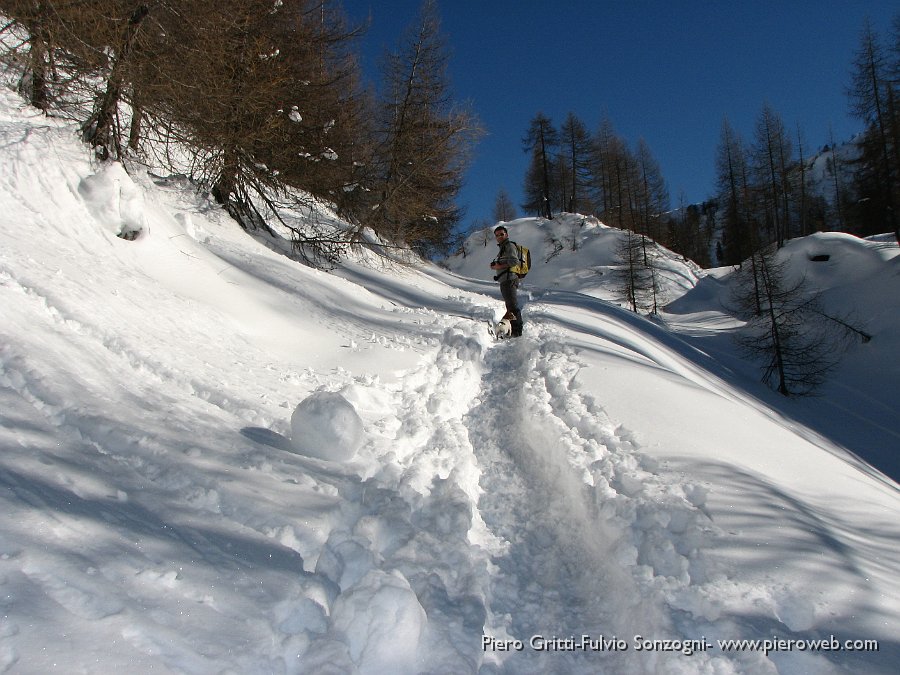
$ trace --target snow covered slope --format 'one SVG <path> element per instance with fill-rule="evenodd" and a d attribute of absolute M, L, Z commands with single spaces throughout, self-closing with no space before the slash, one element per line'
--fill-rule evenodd
<path fill-rule="evenodd" d="M 4 91 L 0 109 L 0 599 L 0 672 L 313 673 L 890 673 L 900 658 L 900 490 L 829 437 L 784 415 L 752 379 L 693 346 L 706 316 L 696 302 L 666 317 L 683 336 L 604 301 L 604 286 L 561 253 L 528 277 L 525 338 L 500 344 L 489 341 L 483 322 L 502 311 L 481 252 L 470 251 L 468 277 L 426 264 L 402 268 L 361 255 L 330 275 L 294 263 L 243 233 L 223 213 L 179 184 L 89 163 L 71 128 L 33 114 Z M 607 266 L 612 229 L 585 223 L 598 234 L 579 249 Z M 694 286 L 699 273 L 685 265 L 671 277 L 680 294 Z M 896 249 L 885 248 L 878 264 L 896 271 Z M 523 220 L 516 227 L 538 234 L 540 223 Z"/>
<path fill-rule="evenodd" d="M 619 265 L 615 252 L 624 240 L 623 231 L 603 225 L 596 218 L 574 214 L 562 214 L 551 220 L 540 218 L 523 218 L 505 224 L 512 240 L 530 248 L 532 255 L 532 267 L 527 277 L 527 288 L 573 290 L 607 299 L 616 298 L 614 271 Z M 498 251 L 491 227 L 468 236 L 463 248 L 464 252 L 447 260 L 448 268 L 462 276 L 491 279 L 489 263 Z M 661 304 L 678 297 L 693 287 L 697 280 L 699 271 L 696 265 L 673 253 L 664 250 L 659 262 L 665 295 Z"/>

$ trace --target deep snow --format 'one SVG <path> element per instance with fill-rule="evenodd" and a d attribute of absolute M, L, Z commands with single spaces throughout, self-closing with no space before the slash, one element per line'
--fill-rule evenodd
<path fill-rule="evenodd" d="M 503 311 L 488 266 L 494 244 L 476 238 L 448 270 L 424 262 L 404 267 L 360 251 L 331 275 L 302 266 L 248 235 L 180 180 L 91 163 L 69 126 L 40 117 L 4 90 L 0 104 L 0 580 L 0 672 L 341 673 L 891 673 L 900 659 L 900 492 L 896 483 L 900 258 L 896 244 L 827 233 L 791 243 L 786 252 L 796 273 L 808 273 L 834 308 L 853 307 L 875 339 L 853 348 L 819 400 L 784 400 L 760 385 L 755 367 L 736 357 L 727 335 L 739 325 L 722 307 L 729 271 L 703 272 L 672 256 L 666 264 L 667 312 L 651 322 L 611 303 L 610 270 L 617 231 L 581 217 L 511 222 L 512 238 L 532 246 L 536 266 L 525 282 L 526 336 L 494 344 L 484 326 Z M 776 650 L 725 649 L 724 639 L 878 641 L 878 651 L 815 650 L 802 641 Z M 825 265 L 808 260 L 820 248 L 832 256 Z M 569 648 L 589 636 L 586 651 Z"/>

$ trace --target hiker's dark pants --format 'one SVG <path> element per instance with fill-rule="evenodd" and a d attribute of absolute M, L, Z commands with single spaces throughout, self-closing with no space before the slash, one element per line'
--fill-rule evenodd
<path fill-rule="evenodd" d="M 521 311 L 518 305 L 517 294 L 518 285 L 519 281 L 518 277 L 512 274 L 507 274 L 500 280 L 500 289 L 508 314 L 512 316 L 511 320 L 512 334 L 517 336 L 522 334 L 523 323 Z"/>

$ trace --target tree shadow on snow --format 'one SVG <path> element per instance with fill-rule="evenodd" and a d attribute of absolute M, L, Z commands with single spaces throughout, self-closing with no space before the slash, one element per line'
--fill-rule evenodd
<path fill-rule="evenodd" d="M 5 496 L 0 503 L 39 505 L 43 517 L 50 523 L 55 518 L 70 518 L 81 523 L 93 523 L 98 531 L 97 542 L 104 538 L 128 554 L 124 560 L 138 569 L 153 566 L 155 558 L 169 561 L 172 566 L 215 569 L 217 565 L 231 569 L 262 570 L 291 577 L 313 575 L 304 571 L 303 558 L 299 553 L 259 533 L 230 528 L 227 523 L 215 522 L 205 523 L 192 508 L 174 503 L 158 502 L 140 503 L 140 496 L 124 501 L 114 494 L 104 497 L 83 497 L 42 477 L 29 474 L 8 466 L 0 466 L 0 490 Z M 68 541 L 51 539 L 36 531 L 33 535 L 22 534 L 21 537 L 32 536 L 31 547 L 48 555 L 71 557 L 78 555 Z M 145 550 L 154 551 L 152 555 L 143 554 Z"/>
<path fill-rule="evenodd" d="M 758 611 L 748 611 L 744 597 L 729 609 L 726 601 L 722 617 L 743 628 L 746 638 L 779 636 L 806 639 L 878 639 L 880 648 L 876 652 L 822 651 L 815 654 L 850 672 L 893 673 L 900 658 L 900 641 L 880 635 L 860 635 L 858 616 L 871 616 L 871 624 L 889 625 L 896 619 L 885 611 L 869 578 L 870 570 L 889 567 L 885 574 L 900 574 L 900 564 L 890 563 L 900 539 L 900 528 L 893 521 L 877 517 L 868 506 L 851 503 L 823 505 L 742 467 L 720 462 L 675 457 L 667 458 L 668 469 L 677 474 L 682 473 L 710 482 L 710 498 L 703 509 L 721 532 L 705 553 L 740 567 L 739 577 L 749 580 L 768 579 L 777 614 L 807 616 L 808 628 L 791 629 L 763 603 Z M 832 612 L 814 611 L 811 598 L 832 599 Z M 805 588 L 791 586 L 795 578 L 811 580 Z M 794 655 L 775 655 L 788 660 Z"/>

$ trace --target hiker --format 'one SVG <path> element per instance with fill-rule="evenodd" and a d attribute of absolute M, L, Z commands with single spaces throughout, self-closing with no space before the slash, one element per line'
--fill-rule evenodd
<path fill-rule="evenodd" d="M 523 324 L 521 311 L 518 305 L 517 296 L 519 276 L 510 269 L 519 264 L 519 255 L 515 245 L 509 238 L 507 228 L 501 225 L 494 229 L 494 234 L 498 244 L 499 250 L 497 257 L 492 261 L 490 266 L 496 273 L 493 279 L 500 282 L 500 289 L 507 311 L 503 318 L 510 321 L 512 337 L 522 336 Z"/>

